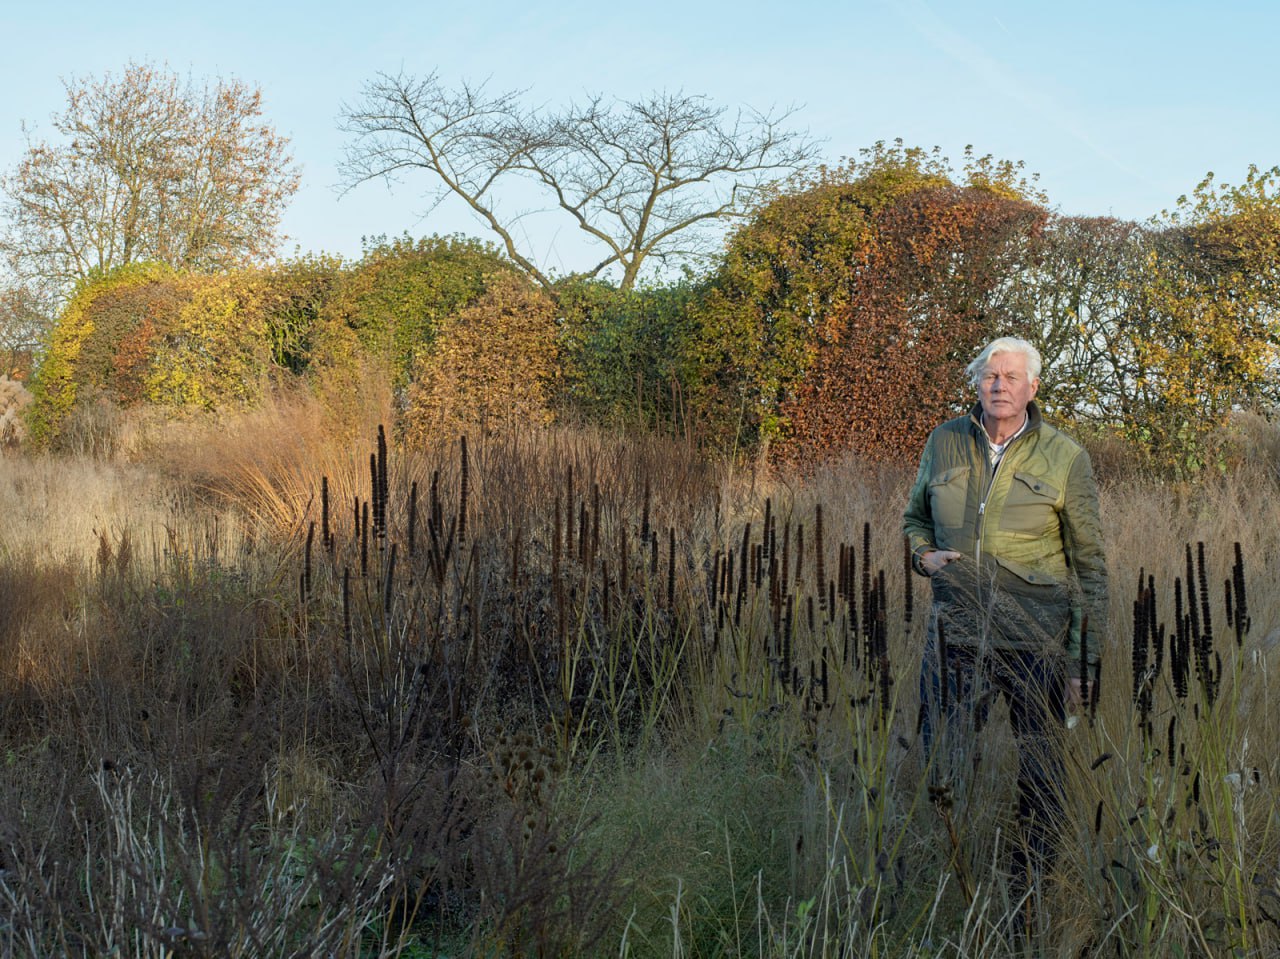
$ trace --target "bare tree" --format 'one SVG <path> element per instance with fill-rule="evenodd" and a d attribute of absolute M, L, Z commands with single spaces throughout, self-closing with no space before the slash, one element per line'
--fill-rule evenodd
<path fill-rule="evenodd" d="M 603 257 L 585 273 L 594 276 L 615 267 L 622 271 L 621 288 L 631 289 L 649 257 L 664 261 L 705 253 L 710 237 L 705 227 L 742 214 L 761 187 L 810 163 L 817 150 L 807 135 L 784 128 L 792 111 L 768 114 L 745 110 L 732 114 L 701 96 L 658 93 L 640 101 L 620 101 L 597 96 L 557 111 L 525 107 L 519 90 L 490 96 L 482 85 L 447 88 L 434 73 L 424 78 L 382 74 L 366 85 L 358 103 L 343 107 L 343 129 L 351 135 L 342 169 L 347 189 L 379 177 L 393 183 L 408 171 L 426 170 L 439 180 L 435 202 L 453 193 L 465 201 L 500 239 L 508 255 L 544 287 L 552 280 L 520 249 L 513 236 L 514 218 L 499 212 L 500 186 L 508 177 L 526 177 L 543 186 L 557 207 L 600 245 Z"/>
<path fill-rule="evenodd" d="M 0 286 L 0 375 L 11 375 L 28 372 L 51 324 L 49 312 L 32 292 L 20 286 Z"/>
<path fill-rule="evenodd" d="M 0 181 L 6 221 L 0 245 L 18 279 L 55 296 L 89 275 L 135 261 L 159 261 L 182 269 L 215 270 L 264 259 L 276 248 L 279 217 L 300 182 L 285 140 L 261 119 L 261 91 L 236 80 L 199 84 L 148 65 L 129 64 L 121 76 L 66 82 L 67 108 L 50 119 L 58 141 L 50 142 L 27 134 L 27 152 L 17 167 Z"/>

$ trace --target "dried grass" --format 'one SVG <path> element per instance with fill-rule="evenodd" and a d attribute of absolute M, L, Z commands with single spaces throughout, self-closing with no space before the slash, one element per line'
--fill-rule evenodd
<path fill-rule="evenodd" d="M 102 762 L 164 777 L 149 815 L 204 808 L 215 793 L 240 811 L 211 835 L 225 856 L 255 832 L 354 849 L 391 869 L 390 897 L 347 926 L 366 952 L 389 955 L 432 938 L 494 952 L 601 950 L 639 956 L 733 951 L 779 956 L 836 955 L 839 942 L 895 954 L 1011 955 L 1001 930 L 1013 910 L 995 858 L 977 857 L 978 894 L 967 908 L 949 876 L 944 833 L 921 788 L 922 758 L 914 743 L 915 675 L 923 633 L 924 581 L 907 577 L 917 616 L 905 622 L 899 518 L 910 475 L 846 460 L 811 478 L 704 462 L 682 445 L 562 428 L 469 443 L 465 502 L 458 440 L 390 453 L 387 538 L 362 560 L 351 504 L 369 501 L 374 429 L 353 440 L 307 400 L 284 396 L 260 412 L 215 424 L 189 423 L 151 463 L 123 464 L 84 457 L 0 459 L 0 563 L 1 748 L 26 775 L 1 777 L 4 828 L 52 838 L 69 825 L 50 814 L 68 800 L 118 816 L 91 779 Z M 1247 561 L 1256 659 L 1239 691 L 1237 735 L 1268 743 L 1278 732 L 1263 678 L 1277 652 L 1263 641 L 1280 625 L 1275 586 L 1280 527 L 1273 475 L 1262 468 L 1194 488 L 1135 482 L 1107 486 L 1102 506 L 1114 583 L 1099 730 L 1134 729 L 1125 668 L 1138 568 L 1166 587 L 1183 572 L 1184 543 L 1205 541 L 1208 567 L 1225 571 L 1237 540 Z M 864 523 L 873 545 L 869 571 L 886 570 L 884 654 L 895 678 L 881 715 L 877 674 L 865 665 L 833 674 L 830 694 L 814 685 L 823 644 L 839 651 L 841 620 L 807 622 L 804 597 L 818 595 L 816 516 L 822 506 L 825 579 L 838 580 L 841 543 L 855 547 L 862 589 Z M 788 570 L 792 613 L 771 596 L 768 573 L 748 594 L 739 632 L 716 624 L 716 597 L 738 589 L 716 579 L 749 522 L 758 546 L 767 510 Z M 1126 943 L 1103 904 L 1054 885 L 1045 906 L 1063 920 L 1042 943 L 1047 953 L 1089 953 Z M 985 773 L 966 828 L 975 848 L 995 850 L 1010 824 L 1011 743 L 1004 731 L 986 743 Z M 501 721 L 558 757 L 549 791 L 518 788 L 518 774 L 497 775 Z M 72 838 L 26 845 L 30 882 L 49 880 L 39 862 L 78 861 Z M 306 545 L 325 477 L 333 491 L 335 546 Z M 1249 800 L 1258 857 L 1275 853 L 1275 829 Z M 1083 844 L 1064 855 L 1063 879 L 1077 882 L 1091 862 Z M 49 891 L 82 925 L 90 907 L 61 884 Z M 1073 834 L 1091 842 L 1093 804 L 1071 805 Z M 1141 771 L 1141 737 L 1124 739 L 1124 767 Z M 409 489 L 417 483 L 416 552 L 409 556 Z M 1280 770 L 1251 753 L 1271 791 Z M 796 666 L 801 692 L 781 672 L 782 659 Z M 40 910 L 23 922 L 54 935 Z M 1125 782 L 1124 802 L 1142 794 L 1142 781 Z M 639 540 L 645 518 L 659 545 Z M 174 846 L 189 868 L 194 849 Z M 790 621 L 786 651 L 774 643 Z"/>

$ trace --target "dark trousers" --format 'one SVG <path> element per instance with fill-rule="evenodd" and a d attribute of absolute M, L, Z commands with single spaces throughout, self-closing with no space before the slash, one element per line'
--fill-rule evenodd
<path fill-rule="evenodd" d="M 1033 651 L 985 649 L 959 645 L 948 648 L 945 665 L 933 640 L 922 664 L 920 728 L 934 784 L 949 786 L 953 795 L 963 795 L 981 755 L 981 737 L 996 696 L 1006 699 L 1018 754 L 1017 784 L 1019 836 L 1012 853 L 1010 865 L 1015 888 L 1021 889 L 1052 867 L 1062 814 L 1062 764 L 1058 740 L 1065 713 L 1065 674 L 1062 662 Z"/>

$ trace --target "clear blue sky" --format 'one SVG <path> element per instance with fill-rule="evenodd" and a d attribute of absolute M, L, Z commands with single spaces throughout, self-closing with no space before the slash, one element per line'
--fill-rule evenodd
<path fill-rule="evenodd" d="M 1026 0 L 792 2 L 578 2 L 371 3 L 362 10 L 349 3 L 233 0 L 196 4 L 127 0 L 123 3 L 0 0 L 5 56 L 0 59 L 0 167 L 11 169 L 24 149 L 23 120 L 39 131 L 63 102 L 62 78 L 119 71 L 128 60 L 158 62 L 196 77 L 234 76 L 262 87 L 268 119 L 290 138 L 304 181 L 286 216 L 287 248 L 359 255 L 362 235 L 465 232 L 486 237 L 482 226 L 450 203 L 424 218 L 427 175 L 389 191 L 369 184 L 341 197 L 335 188 L 343 141 L 335 118 L 377 71 L 438 72 L 444 81 L 489 79 L 492 89 L 528 88 L 536 100 L 558 102 L 592 92 L 635 98 L 661 88 L 708 95 L 720 105 L 800 106 L 796 122 L 820 139 L 832 162 L 880 139 L 934 146 L 958 160 L 964 147 L 1027 163 L 1060 211 L 1144 219 L 1171 205 L 1210 170 L 1231 183 L 1242 180 L 1249 164 L 1280 165 L 1274 46 L 1280 34 L 1280 4 L 1266 1 L 1033 3 Z M 533 218 L 528 232 L 535 256 L 555 270 L 586 266 L 588 260 L 572 228 Z"/>

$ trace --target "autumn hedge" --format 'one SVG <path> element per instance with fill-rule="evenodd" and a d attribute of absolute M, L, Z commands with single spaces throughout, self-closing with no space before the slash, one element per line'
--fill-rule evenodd
<path fill-rule="evenodd" d="M 213 411 L 251 406 L 281 383 L 312 389 L 339 415 L 370 370 L 390 385 L 401 431 L 418 435 L 481 420 L 515 427 L 567 416 L 612 427 L 658 430 L 704 446 L 816 466 L 848 451 L 872 459 L 911 459 L 932 425 L 970 402 L 960 371 L 984 338 L 1013 332 L 1039 345 L 1047 363 L 1040 397 L 1049 415 L 1080 433 L 1128 444 L 1154 470 L 1186 475 L 1222 460 L 1223 423 L 1233 411 L 1275 403 L 1280 352 L 1280 205 L 1274 199 L 1277 171 L 1253 172 L 1239 188 L 1206 181 L 1170 214 L 1146 224 L 1055 214 L 1017 166 L 969 155 L 959 170 L 938 154 L 882 143 L 855 161 L 777 186 L 729 238 L 723 253 L 707 272 L 625 291 L 607 282 L 566 277 L 548 294 L 493 247 L 464 237 L 374 240 L 356 263 L 313 256 L 268 268 L 201 275 L 136 264 L 83 284 L 64 310 L 35 379 L 28 423 L 36 442 L 56 443 L 72 410 L 87 402 Z"/>

